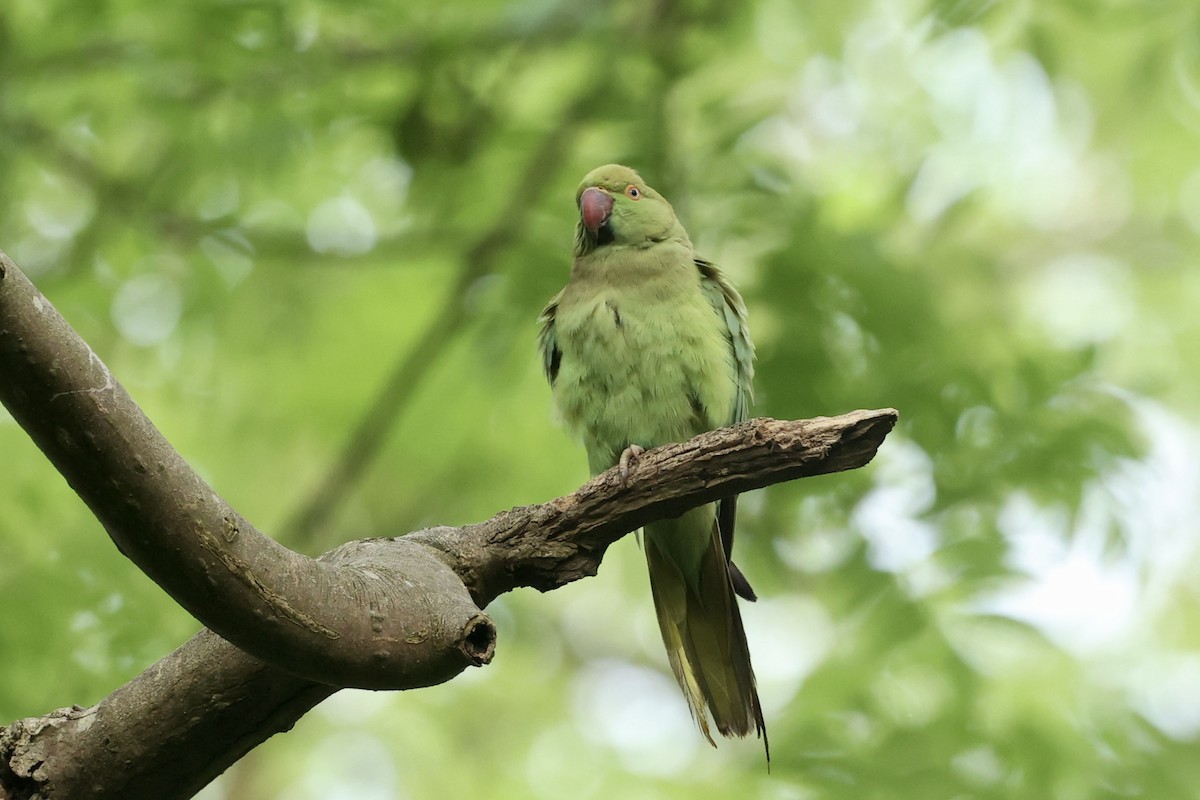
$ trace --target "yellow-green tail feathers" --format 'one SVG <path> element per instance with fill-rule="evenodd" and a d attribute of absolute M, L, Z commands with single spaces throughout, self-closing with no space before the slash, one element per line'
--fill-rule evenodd
<path fill-rule="evenodd" d="M 709 719 L 723 736 L 744 736 L 754 733 L 762 737 L 767 746 L 766 732 L 742 621 L 711 505 L 646 528 L 645 547 L 653 596 L 663 641 L 673 670 L 694 717 L 706 737 L 713 743 Z M 707 544 L 697 542 L 697 526 L 707 520 Z"/>

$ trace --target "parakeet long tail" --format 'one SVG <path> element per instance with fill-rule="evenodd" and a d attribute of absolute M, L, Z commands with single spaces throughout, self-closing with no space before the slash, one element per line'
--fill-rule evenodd
<path fill-rule="evenodd" d="M 754 732 L 768 742 L 742 622 L 712 506 L 646 527 L 645 546 L 653 597 L 664 643 L 671 665 L 697 723 L 710 742 L 714 744 L 708 722 L 709 714 L 721 735 L 745 736 Z M 709 533 L 707 544 L 698 540 L 696 527 L 707 522 Z M 688 561 L 699 565 L 688 570 Z"/>

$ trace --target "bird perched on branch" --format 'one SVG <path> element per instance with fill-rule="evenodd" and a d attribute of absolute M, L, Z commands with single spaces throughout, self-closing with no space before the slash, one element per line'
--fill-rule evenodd
<path fill-rule="evenodd" d="M 607 164 L 588 173 L 575 192 L 579 213 L 570 281 L 549 303 L 540 317 L 539 348 L 560 416 L 585 445 L 592 475 L 620 464 L 623 475 L 642 449 L 686 440 L 705 431 L 746 420 L 751 399 L 754 353 L 742 298 L 714 265 L 699 257 L 669 203 L 629 167 Z M 736 594 L 754 601 L 754 592 L 730 559 L 734 530 L 736 497 L 732 496 L 645 527 L 644 546 L 659 625 L 671 666 L 701 730 L 712 744 L 709 719 L 724 736 L 760 735 L 768 743 Z"/>

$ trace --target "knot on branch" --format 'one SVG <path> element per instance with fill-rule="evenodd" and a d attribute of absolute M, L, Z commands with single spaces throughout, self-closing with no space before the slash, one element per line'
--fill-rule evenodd
<path fill-rule="evenodd" d="M 308 664 L 280 665 L 296 674 L 335 686 L 372 689 L 406 689 L 437 684 L 452 678 L 467 667 L 489 664 L 495 652 L 496 628 L 492 620 L 477 607 L 458 575 L 428 548 L 418 542 L 403 537 L 391 539 L 368 539 L 346 543 L 318 559 L 336 569 L 329 585 L 353 597 L 350 614 L 362 615 L 363 619 L 325 620 L 342 634 L 334 642 L 314 637 L 312 658 Z"/>

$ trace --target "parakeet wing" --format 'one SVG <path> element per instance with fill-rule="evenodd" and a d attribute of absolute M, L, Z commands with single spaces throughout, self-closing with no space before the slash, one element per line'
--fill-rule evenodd
<path fill-rule="evenodd" d="M 698 258 L 694 260 L 701 273 L 701 285 L 718 315 L 724 320 L 728 335 L 729 344 L 735 360 L 737 379 L 736 394 L 731 418 L 723 424 L 734 424 L 748 419 L 752 395 L 754 347 L 749 334 L 744 303 L 739 295 L 711 262 Z M 721 500 L 718 505 L 717 519 L 723 548 L 729 561 L 730 577 L 737 594 L 751 602 L 757 599 L 756 594 L 739 568 L 732 562 L 731 557 L 736 520 L 736 494 Z"/>
<path fill-rule="evenodd" d="M 542 356 L 544 373 L 552 388 L 556 381 L 562 354 L 558 346 L 555 324 L 559 295 L 555 295 L 547 305 L 539 317 L 540 328 L 537 339 L 538 348 Z"/>
<path fill-rule="evenodd" d="M 753 399 L 752 389 L 754 348 L 746 321 L 746 308 L 740 296 L 713 264 L 697 257 L 695 263 L 701 274 L 702 287 L 717 313 L 725 322 L 730 346 L 734 356 L 737 373 L 736 395 L 731 419 L 717 422 L 722 425 L 735 424 L 748 419 L 750 405 Z"/>

